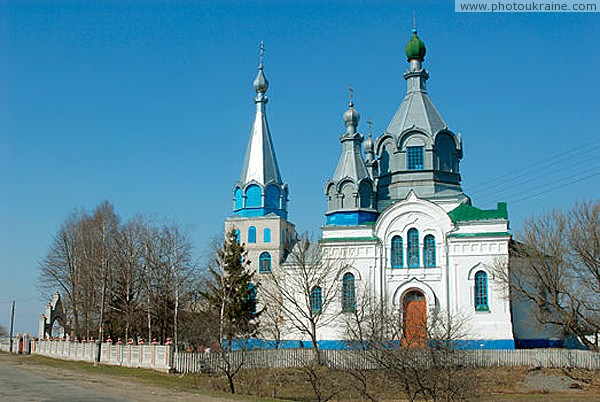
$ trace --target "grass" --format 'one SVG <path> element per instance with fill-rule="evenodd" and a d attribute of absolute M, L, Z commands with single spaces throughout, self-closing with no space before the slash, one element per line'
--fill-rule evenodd
<path fill-rule="evenodd" d="M 307 401 L 316 400 L 305 369 L 243 369 L 235 379 L 237 395 L 232 395 L 227 392 L 228 388 L 225 378 L 219 375 L 199 374 L 178 375 L 158 372 L 151 370 L 102 365 L 98 367 L 88 363 L 72 361 L 66 361 L 40 356 L 10 356 L 21 364 L 34 365 L 111 377 L 172 390 L 232 399 L 243 401 L 279 401 L 284 400 Z M 600 376 L 598 372 L 590 372 L 582 370 L 571 373 L 576 378 L 586 378 L 590 379 L 583 390 L 569 390 L 551 393 L 542 389 L 532 390 L 524 386 L 525 380 L 540 374 L 557 377 L 566 376 L 563 371 L 556 369 L 533 370 L 525 367 L 507 368 L 498 367 L 486 369 L 469 370 L 468 374 L 476 380 L 479 396 L 473 400 L 506 402 L 527 401 L 585 401 L 600 400 Z M 322 381 L 322 390 L 326 393 L 340 392 L 334 401 L 358 401 L 363 400 L 355 387 L 356 381 L 347 373 L 319 367 L 318 373 Z M 386 381 L 382 372 L 374 371 L 367 373 L 370 393 L 387 402 L 403 400 L 403 394 L 398 385 Z"/>

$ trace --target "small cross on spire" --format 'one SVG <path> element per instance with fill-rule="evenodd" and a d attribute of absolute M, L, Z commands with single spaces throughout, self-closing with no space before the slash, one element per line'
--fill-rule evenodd
<path fill-rule="evenodd" d="M 351 84 L 349 87 L 349 94 L 350 102 L 350 106 L 353 106 L 353 98 L 354 90 Z"/>
<path fill-rule="evenodd" d="M 413 32 L 416 33 L 417 31 L 416 15 L 416 11 L 413 10 Z"/>
<path fill-rule="evenodd" d="M 261 39 L 259 46 L 259 52 L 260 68 L 264 67 L 263 66 L 263 61 L 264 53 L 265 49 L 264 40 Z"/>
<path fill-rule="evenodd" d="M 372 120 L 370 119 L 368 119 L 367 122 L 368 130 L 368 134 L 371 135 L 372 124 Z"/>

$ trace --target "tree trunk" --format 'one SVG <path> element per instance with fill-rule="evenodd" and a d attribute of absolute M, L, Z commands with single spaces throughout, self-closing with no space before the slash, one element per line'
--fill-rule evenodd
<path fill-rule="evenodd" d="M 231 394 L 235 394 L 235 388 L 233 378 L 233 376 L 227 371 L 226 373 L 229 384 Z"/>

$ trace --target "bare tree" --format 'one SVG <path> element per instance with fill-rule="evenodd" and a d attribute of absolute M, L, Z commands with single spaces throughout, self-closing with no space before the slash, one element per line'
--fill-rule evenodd
<path fill-rule="evenodd" d="M 147 313 L 148 339 L 155 337 L 164 342 L 169 337 L 177 338 L 176 343 L 178 342 L 178 330 L 180 303 L 190 301 L 193 288 L 192 284 L 194 277 L 195 265 L 192 255 L 192 247 L 186 235 L 175 225 L 152 226 L 147 223 L 143 229 L 144 246 L 143 251 L 143 269 L 141 277 L 144 286 L 145 300 L 145 309 Z"/>
<path fill-rule="evenodd" d="M 318 343 L 320 330 L 324 327 L 334 322 L 340 314 L 340 310 L 331 305 L 337 301 L 341 291 L 339 280 L 340 273 L 345 266 L 344 262 L 339 259 L 323 255 L 323 249 L 319 243 L 310 241 L 305 234 L 304 238 L 299 239 L 288 257 L 286 263 L 263 280 L 263 291 L 261 295 L 267 307 L 267 311 L 280 312 L 287 325 L 297 332 L 301 336 L 309 337 L 313 351 L 315 362 L 320 365 L 322 361 Z"/>
<path fill-rule="evenodd" d="M 114 243 L 119 224 L 119 219 L 114 210 L 114 208 L 108 201 L 104 201 L 97 206 L 90 218 L 83 221 L 86 223 L 85 238 L 87 245 L 84 249 L 87 259 L 86 267 L 93 273 L 92 280 L 94 285 L 90 284 L 90 289 L 95 289 L 99 294 L 97 298 L 98 305 L 94 306 L 94 310 L 98 312 L 98 339 L 103 341 L 104 337 L 105 314 L 107 303 L 107 294 L 111 286 L 115 267 L 115 259 L 116 251 Z"/>
<path fill-rule="evenodd" d="M 271 301 L 268 305 L 263 306 L 259 331 L 264 338 L 273 342 L 273 346 L 277 349 L 280 348 L 285 330 L 284 312 L 282 307 L 283 299 L 274 295 L 270 295 L 258 298 L 262 305 L 266 302 Z M 269 281 L 262 285 L 268 287 L 262 290 L 263 292 L 267 290 L 269 285 Z"/>
<path fill-rule="evenodd" d="M 450 315 L 438 309 L 431 312 L 424 323 L 423 333 L 425 338 L 409 334 L 402 316 L 402 311 L 375 298 L 374 294 L 362 291 L 357 301 L 357 307 L 354 313 L 346 317 L 346 322 L 348 345 L 367 357 L 367 367 L 358 365 L 353 369 L 348 371 L 354 389 L 369 400 L 376 401 L 377 397 L 368 390 L 368 373 L 376 368 L 380 372 L 391 387 L 399 385 L 409 401 L 413 401 L 420 397 L 431 400 L 461 400 L 477 392 L 477 383 L 460 359 L 460 348 L 462 340 L 467 338 L 468 328 L 466 319 L 457 315 Z"/>
<path fill-rule="evenodd" d="M 513 242 L 512 246 L 509 269 L 504 266 L 499 266 L 496 273 L 503 284 L 509 287 L 513 298 L 519 301 L 524 301 L 532 305 L 536 321 L 543 325 L 553 325 L 561 328 L 566 336 L 576 336 L 581 343 L 593 350 L 599 351 L 598 338 L 600 331 L 600 203 L 596 201 L 575 204 L 570 210 L 563 211 L 555 210 L 525 222 L 522 235 L 518 242 Z"/>
<path fill-rule="evenodd" d="M 140 317 L 143 302 L 142 297 L 143 290 L 141 277 L 144 264 L 144 242 L 143 237 L 145 224 L 142 217 L 137 216 L 121 226 L 115 236 L 115 265 L 114 280 L 110 296 L 109 313 L 111 325 L 110 331 L 114 335 L 123 335 L 126 340 L 133 334 L 141 332 L 143 323 Z"/>
<path fill-rule="evenodd" d="M 155 225 L 148 219 L 137 217 L 124 224 L 120 223 L 112 205 L 106 201 L 99 204 L 91 215 L 82 210 L 71 214 L 55 236 L 46 256 L 40 264 L 40 280 L 42 289 L 53 291 L 59 287 L 64 296 L 65 306 L 72 323 L 75 336 L 88 338 L 96 334 L 100 340 L 107 334 L 128 337 L 135 333 L 139 337 L 143 324 L 147 326 L 149 340 L 153 335 L 164 342 L 167 337 L 175 338 L 176 345 L 180 337 L 180 310 L 190 306 L 195 288 L 195 266 L 190 241 L 180 227 L 174 224 Z M 143 312 L 147 312 L 146 320 L 142 318 Z"/>
<path fill-rule="evenodd" d="M 94 295 L 95 289 L 88 265 L 89 259 L 86 250 L 86 233 L 90 217 L 83 211 L 76 211 L 71 213 L 55 235 L 47 253 L 40 263 L 40 286 L 43 292 L 53 293 L 58 287 L 63 295 L 64 304 L 68 315 L 72 318 L 71 325 L 74 337 L 88 337 L 93 327 L 92 323 Z"/>

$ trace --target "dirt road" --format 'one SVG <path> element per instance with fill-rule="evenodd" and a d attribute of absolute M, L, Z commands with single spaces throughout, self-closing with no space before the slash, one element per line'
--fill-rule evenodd
<path fill-rule="evenodd" d="M 102 373 L 95 373 L 88 370 L 74 370 L 29 363 L 27 356 L 17 356 L 0 353 L 0 401 L 84 401 L 88 402 L 161 401 L 168 401 L 183 402 L 187 401 L 206 402 L 223 402 L 234 401 L 234 399 L 221 398 L 170 389 L 149 384 L 133 379 L 127 379 Z"/>

